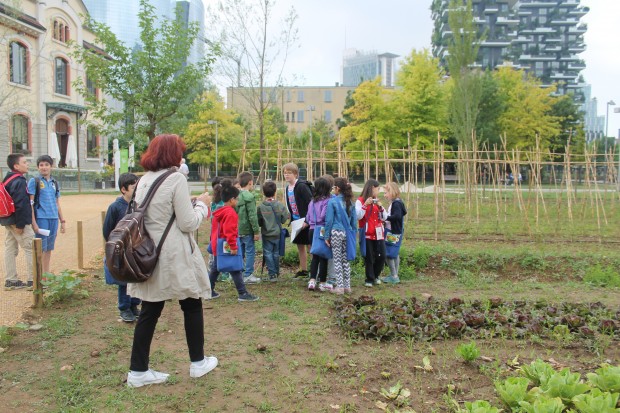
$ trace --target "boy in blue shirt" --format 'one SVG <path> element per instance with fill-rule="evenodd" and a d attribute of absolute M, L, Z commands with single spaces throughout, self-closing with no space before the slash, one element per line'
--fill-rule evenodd
<path fill-rule="evenodd" d="M 112 232 L 118 223 L 125 215 L 130 201 L 134 192 L 138 177 L 131 173 L 124 173 L 120 175 L 118 183 L 122 196 L 118 197 L 108 208 L 104 221 L 103 228 L 103 237 L 107 241 L 111 232 Z M 120 312 L 120 318 L 125 322 L 134 322 L 139 315 L 138 305 L 141 303 L 140 299 L 127 295 L 127 284 L 114 279 L 107 267 L 104 260 L 104 269 L 106 284 L 113 285 L 118 285 L 118 308 Z"/>
<path fill-rule="evenodd" d="M 50 268 L 51 252 L 53 251 L 60 221 L 60 232 L 65 234 L 65 223 L 60 204 L 60 192 L 58 184 L 56 180 L 52 178 L 51 174 L 53 167 L 53 159 L 48 155 L 42 155 L 37 160 L 37 167 L 39 172 L 39 176 L 35 178 L 31 178 L 28 184 L 27 189 L 32 207 L 32 227 L 36 237 L 42 239 L 42 248 L 43 254 L 42 261 L 43 273 L 50 273 Z M 44 230 L 47 235 L 41 235 L 40 230 Z"/>

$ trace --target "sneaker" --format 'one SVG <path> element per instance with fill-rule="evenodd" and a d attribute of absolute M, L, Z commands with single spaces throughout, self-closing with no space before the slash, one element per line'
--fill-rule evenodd
<path fill-rule="evenodd" d="M 344 293 L 347 294 L 352 294 L 352 289 L 349 287 L 345 287 L 344 289 Z"/>
<path fill-rule="evenodd" d="M 344 294 L 344 288 L 340 287 L 336 287 L 332 289 L 331 292 L 335 294 L 340 295 Z"/>
<path fill-rule="evenodd" d="M 210 357 L 206 357 L 200 362 L 194 363 L 193 361 L 190 365 L 190 377 L 194 378 L 198 378 L 204 376 L 215 368 L 218 364 L 218 358 L 211 356 Z"/>
<path fill-rule="evenodd" d="M 256 277 L 253 275 L 252 275 L 248 277 L 244 277 L 244 283 L 249 284 L 257 284 L 261 282 L 261 278 Z"/>
<path fill-rule="evenodd" d="M 382 283 L 382 281 L 378 278 L 374 280 L 373 284 L 376 285 L 381 285 Z"/>
<path fill-rule="evenodd" d="M 23 282 L 20 280 L 13 280 L 15 281 L 10 280 L 6 280 L 5 283 L 5 290 L 9 291 L 11 290 L 22 289 L 27 287 L 27 284 Z"/>
<path fill-rule="evenodd" d="M 309 276 L 309 275 L 308 271 L 303 270 L 299 270 L 295 275 L 295 278 L 304 278 Z"/>
<path fill-rule="evenodd" d="M 218 292 L 214 291 L 212 291 L 211 299 L 216 299 L 220 297 L 220 294 Z"/>
<path fill-rule="evenodd" d="M 248 302 L 255 301 L 259 300 L 259 297 L 253 295 L 248 292 L 246 292 L 238 297 L 238 301 L 241 302 Z"/>
<path fill-rule="evenodd" d="M 120 317 L 122 321 L 127 322 L 134 322 L 136 321 L 136 317 L 132 311 L 131 309 L 120 310 Z"/>
<path fill-rule="evenodd" d="M 278 280 L 278 276 L 276 275 L 270 275 L 269 277 L 269 281 L 272 282 L 277 282 Z"/>
<path fill-rule="evenodd" d="M 389 284 L 396 284 L 400 283 L 399 277 L 388 276 L 381 279 L 384 283 Z"/>
<path fill-rule="evenodd" d="M 158 372 L 150 369 L 145 372 L 140 372 L 130 371 L 127 378 L 127 386 L 136 388 L 141 387 L 145 385 L 158 384 L 166 382 L 169 376 L 169 374 Z"/>
<path fill-rule="evenodd" d="M 141 311 L 138 307 L 139 306 L 135 305 L 130 307 L 131 311 L 134 315 L 137 318 L 135 319 L 139 318 Z"/>
<path fill-rule="evenodd" d="M 316 283 L 314 279 L 311 279 L 308 284 L 308 290 L 313 291 L 314 291 L 316 287 Z"/>
<path fill-rule="evenodd" d="M 318 289 L 319 287 L 319 291 L 325 292 L 326 291 L 330 291 L 334 288 L 333 287 L 331 284 L 327 283 L 320 283 Z"/>
<path fill-rule="evenodd" d="M 373 283 L 367 282 L 363 285 L 366 287 L 370 287 L 369 288 L 373 286 Z"/>

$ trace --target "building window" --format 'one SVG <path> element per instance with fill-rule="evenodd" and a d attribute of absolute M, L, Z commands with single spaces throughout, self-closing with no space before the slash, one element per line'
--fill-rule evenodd
<path fill-rule="evenodd" d="M 95 127 L 90 126 L 87 130 L 87 157 L 94 158 L 98 157 L 98 138 Z"/>
<path fill-rule="evenodd" d="M 324 113 L 324 118 L 325 122 L 331 122 L 332 120 L 332 115 L 331 110 L 325 110 Z"/>
<path fill-rule="evenodd" d="M 287 102 L 291 102 L 292 97 L 291 96 L 291 92 L 292 91 L 288 90 L 286 92 L 286 100 Z"/>
<path fill-rule="evenodd" d="M 304 121 L 304 110 L 298 110 L 297 113 L 298 120 L 296 121 L 299 123 L 303 123 Z"/>
<path fill-rule="evenodd" d="M 55 60 L 55 92 L 59 94 L 65 95 L 69 95 L 68 85 L 69 81 L 68 75 L 69 75 L 68 67 L 68 63 L 64 58 L 57 57 Z"/>
<path fill-rule="evenodd" d="M 289 122 L 289 112 L 286 112 L 286 122 Z"/>
<path fill-rule="evenodd" d="M 28 67 L 28 48 L 21 43 L 15 41 L 10 43 L 10 81 L 14 83 L 25 85 L 29 84 Z"/>
<path fill-rule="evenodd" d="M 66 43 L 70 40 L 70 34 L 69 27 L 64 21 L 60 19 L 55 19 L 53 25 L 53 39 Z"/>
<path fill-rule="evenodd" d="M 23 153 L 28 154 L 30 153 L 29 142 L 29 120 L 26 116 L 22 115 L 14 115 L 12 118 L 12 124 L 11 147 L 12 153 Z"/>
<path fill-rule="evenodd" d="M 332 92 L 331 90 L 328 90 L 324 91 L 324 102 L 328 102 L 326 103 L 332 102 Z"/>
<path fill-rule="evenodd" d="M 297 102 L 304 102 L 304 92 L 302 91 L 298 91 Z"/>
<path fill-rule="evenodd" d="M 98 93 L 97 89 L 91 79 L 87 77 L 86 81 L 86 85 L 87 91 L 89 97 L 94 97 L 96 100 L 98 97 Z"/>
<path fill-rule="evenodd" d="M 291 122 L 295 122 L 295 112 L 291 112 Z"/>

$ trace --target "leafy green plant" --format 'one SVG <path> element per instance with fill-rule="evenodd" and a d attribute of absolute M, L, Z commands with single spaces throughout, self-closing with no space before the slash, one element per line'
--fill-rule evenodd
<path fill-rule="evenodd" d="M 616 407 L 620 394 L 616 393 L 602 392 L 598 389 L 593 389 L 590 393 L 578 395 L 573 398 L 573 403 L 580 413 L 614 413 L 618 412 Z"/>
<path fill-rule="evenodd" d="M 530 380 L 524 377 L 510 377 L 502 382 L 496 382 L 495 387 L 503 403 L 508 407 L 514 410 L 519 408 L 521 402 L 525 400 L 530 382 Z"/>
<path fill-rule="evenodd" d="M 78 288 L 82 282 L 82 278 L 86 277 L 86 274 L 78 273 L 73 270 L 63 270 L 60 274 L 56 275 L 51 273 L 45 273 L 43 276 L 42 285 L 47 288 L 45 295 L 45 302 L 48 304 L 69 299 L 78 294 L 82 297 L 88 297 L 88 292 L 86 290 Z"/>
<path fill-rule="evenodd" d="M 539 386 L 544 383 L 546 383 L 550 376 L 556 372 L 551 365 L 547 363 L 540 359 L 538 359 L 527 365 L 521 366 L 520 371 L 521 375 L 527 378 L 531 381 L 534 386 Z"/>
<path fill-rule="evenodd" d="M 609 287 L 620 288 L 620 274 L 611 266 L 602 267 L 600 264 L 594 266 L 587 269 L 584 276 L 583 281 L 588 284 L 599 287 Z"/>
<path fill-rule="evenodd" d="M 431 257 L 431 248 L 424 244 L 419 244 L 414 250 L 411 257 L 415 268 L 419 270 L 424 269 L 427 267 Z"/>
<path fill-rule="evenodd" d="M 526 401 L 520 402 L 521 410 L 526 413 L 562 413 L 565 407 L 560 398 L 544 399 L 546 398 L 539 398 L 534 401 L 530 403 Z"/>
<path fill-rule="evenodd" d="M 489 402 L 479 400 L 474 402 L 465 402 L 465 409 L 460 409 L 458 413 L 499 413 L 502 411 L 497 408 L 492 406 Z"/>
<path fill-rule="evenodd" d="M 604 363 L 601 368 L 597 369 L 595 373 L 588 373 L 587 376 L 589 382 L 595 387 L 605 392 L 609 392 L 620 393 L 620 366 L 612 366 Z"/>
<path fill-rule="evenodd" d="M 480 351 L 477 346 L 475 341 L 472 341 L 468 344 L 462 343 L 457 347 L 455 351 L 466 363 L 470 363 L 478 359 L 480 355 Z"/>
<path fill-rule="evenodd" d="M 585 393 L 591 389 L 589 385 L 581 382 L 580 379 L 581 375 L 578 373 L 571 373 L 569 369 L 566 368 L 550 376 L 546 383 L 541 384 L 541 388 L 546 395 L 551 398 L 561 398 L 563 402 L 568 404 L 576 396 Z"/>

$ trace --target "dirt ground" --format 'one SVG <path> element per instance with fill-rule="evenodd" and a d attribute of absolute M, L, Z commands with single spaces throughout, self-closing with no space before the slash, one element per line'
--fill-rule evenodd
<path fill-rule="evenodd" d="M 101 257 L 103 246 L 103 240 L 101 232 L 101 211 L 106 211 L 109 204 L 118 196 L 117 194 L 72 195 L 61 197 L 61 206 L 66 222 L 66 233 L 58 235 L 51 261 L 50 268 L 54 274 L 66 269 L 78 270 L 77 239 L 78 221 L 83 221 L 84 264 L 87 269 L 101 265 L 96 258 Z M 32 304 L 32 293 L 24 290 L 8 291 L 0 290 L 0 326 L 14 325 L 21 318 L 21 314 Z M 0 273 L 4 282 L 5 277 L 4 254 L 4 242 L 0 242 Z M 21 251 L 18 257 L 18 271 L 23 274 L 26 270 L 26 265 Z M 0 232 L 3 241 L 5 236 L 3 228 Z"/>

